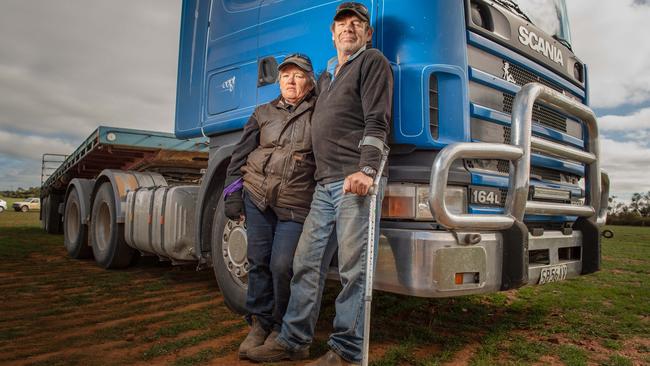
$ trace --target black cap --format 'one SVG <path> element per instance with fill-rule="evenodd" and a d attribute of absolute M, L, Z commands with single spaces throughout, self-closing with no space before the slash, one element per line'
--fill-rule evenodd
<path fill-rule="evenodd" d="M 281 70 L 286 65 L 292 64 L 298 67 L 307 72 L 313 72 L 313 69 L 311 61 L 309 57 L 303 54 L 299 53 L 293 53 L 295 54 L 288 55 L 279 65 L 277 70 Z"/>
<path fill-rule="evenodd" d="M 351 13 L 358 16 L 362 20 L 369 23 L 370 19 L 369 13 L 367 7 L 361 3 L 355 2 L 344 2 L 337 7 L 335 17 L 334 15 L 334 20 L 336 20 L 345 14 L 349 14 Z"/>

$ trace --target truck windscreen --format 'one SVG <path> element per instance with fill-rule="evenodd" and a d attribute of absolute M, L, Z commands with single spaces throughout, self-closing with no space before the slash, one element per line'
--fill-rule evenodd
<path fill-rule="evenodd" d="M 501 0 L 496 2 L 501 4 L 505 3 L 510 5 L 509 8 L 522 17 L 526 18 L 549 35 L 571 48 L 570 28 L 567 14 L 565 0 Z"/>

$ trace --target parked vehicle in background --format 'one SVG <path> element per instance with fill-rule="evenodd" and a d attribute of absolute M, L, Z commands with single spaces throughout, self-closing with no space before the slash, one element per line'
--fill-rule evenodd
<path fill-rule="evenodd" d="M 7 209 L 7 202 L 1 199 L 0 200 L 0 212 L 2 212 Z"/>
<path fill-rule="evenodd" d="M 20 201 L 14 202 L 12 206 L 15 211 L 18 211 L 27 212 L 31 210 L 40 210 L 41 206 L 40 202 L 40 198 L 28 198 L 23 201 Z"/>

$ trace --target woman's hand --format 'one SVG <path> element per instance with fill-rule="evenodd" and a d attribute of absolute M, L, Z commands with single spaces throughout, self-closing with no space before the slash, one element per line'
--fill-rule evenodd
<path fill-rule="evenodd" d="M 229 219 L 234 220 L 240 220 L 244 218 L 244 204 L 242 196 L 242 190 L 234 192 L 227 196 L 224 201 L 224 213 Z"/>

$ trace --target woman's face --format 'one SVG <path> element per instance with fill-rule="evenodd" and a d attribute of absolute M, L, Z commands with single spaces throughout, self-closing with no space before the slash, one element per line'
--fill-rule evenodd
<path fill-rule="evenodd" d="M 306 94 L 310 91 L 312 86 L 308 74 L 298 67 L 290 64 L 281 69 L 280 72 L 279 81 L 281 93 L 286 102 L 293 104 L 297 102 Z"/>

